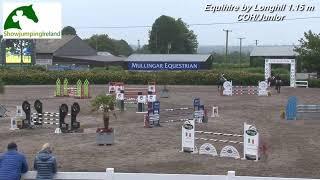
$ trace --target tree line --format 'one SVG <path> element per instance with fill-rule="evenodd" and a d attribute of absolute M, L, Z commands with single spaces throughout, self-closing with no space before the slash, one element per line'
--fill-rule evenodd
<path fill-rule="evenodd" d="M 128 56 L 133 53 L 133 50 L 131 46 L 124 40 L 118 40 L 110 38 L 107 34 L 95 34 L 90 37 L 91 38 L 84 39 L 89 45 L 97 51 L 108 52 L 116 56 Z M 70 26 L 67 26 L 62 29 L 62 35 L 75 35 L 77 34 L 76 29 Z"/>
<path fill-rule="evenodd" d="M 152 28 L 149 32 L 149 40 L 147 45 L 145 45 L 141 48 L 134 51 L 130 45 L 124 40 L 118 40 L 110 38 L 107 34 L 95 34 L 85 40 L 90 46 L 98 51 L 107 51 L 114 55 L 120 56 L 118 55 L 128 56 L 133 53 L 141 53 L 164 54 L 193 54 L 197 52 L 198 43 L 197 41 L 197 37 L 193 31 L 189 29 L 188 25 L 184 22 L 183 22 L 181 18 L 175 19 L 169 16 L 165 16 L 163 15 L 156 19 L 152 26 Z M 76 31 L 73 27 L 69 26 L 63 28 L 62 33 L 64 35 L 75 35 Z"/>

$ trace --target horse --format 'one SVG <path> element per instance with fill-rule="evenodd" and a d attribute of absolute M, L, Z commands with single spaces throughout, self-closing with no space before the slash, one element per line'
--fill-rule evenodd
<path fill-rule="evenodd" d="M 39 20 L 32 6 L 33 5 L 28 5 L 30 6 L 22 6 L 17 8 L 10 13 L 7 18 L 4 25 L 4 30 L 11 29 L 11 28 L 23 30 L 22 29 L 20 25 L 19 19 L 16 19 L 20 16 L 24 16 L 29 19 L 33 21 L 35 23 L 37 23 Z"/>
<path fill-rule="evenodd" d="M 282 81 L 278 75 L 275 79 L 275 89 L 276 89 L 278 93 L 280 93 L 281 85 Z"/>

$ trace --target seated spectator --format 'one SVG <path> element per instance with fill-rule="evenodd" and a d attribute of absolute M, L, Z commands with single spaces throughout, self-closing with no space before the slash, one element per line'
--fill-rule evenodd
<path fill-rule="evenodd" d="M 56 160 L 54 156 L 52 154 L 52 149 L 49 143 L 47 143 L 43 145 L 40 151 L 36 156 L 34 162 L 34 169 L 37 170 L 37 174 L 36 179 L 39 180 L 52 180 L 54 175 L 57 171 Z"/>
<path fill-rule="evenodd" d="M 20 180 L 21 176 L 22 173 L 26 173 L 28 170 L 28 165 L 26 161 L 26 159 L 24 155 L 18 152 L 17 144 L 13 142 L 12 142 L 8 144 L 7 149 L 8 151 L 0 156 L 0 180 Z"/>

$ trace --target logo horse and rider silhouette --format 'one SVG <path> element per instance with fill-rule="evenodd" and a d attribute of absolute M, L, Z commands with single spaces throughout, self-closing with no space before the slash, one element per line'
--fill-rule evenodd
<path fill-rule="evenodd" d="M 35 12 L 32 5 L 28 5 L 30 6 L 22 6 L 15 9 L 9 14 L 5 22 L 4 26 L 4 30 L 13 29 L 17 29 L 22 30 L 21 23 L 22 18 L 26 18 L 29 20 L 33 21 L 34 23 L 38 23 L 39 21 L 38 17 Z"/>

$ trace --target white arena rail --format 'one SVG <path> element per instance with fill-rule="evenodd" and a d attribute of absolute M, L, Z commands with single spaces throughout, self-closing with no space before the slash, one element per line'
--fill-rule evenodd
<path fill-rule="evenodd" d="M 295 81 L 296 84 L 294 85 L 297 87 L 304 87 L 308 88 L 308 81 Z"/>
<path fill-rule="evenodd" d="M 145 179 L 160 180 L 175 180 L 179 179 L 188 180 L 195 180 L 193 179 L 200 180 L 317 180 L 315 179 L 291 178 L 267 177 L 262 177 L 240 176 L 235 176 L 235 171 L 228 171 L 227 175 L 204 175 L 182 174 L 160 174 L 138 173 L 114 173 L 114 168 L 107 168 L 105 172 L 58 172 L 53 179 L 58 180 L 141 180 Z M 35 180 L 36 175 L 36 171 L 30 171 L 23 175 L 22 180 Z"/>
<path fill-rule="evenodd" d="M 112 168 L 108 168 L 107 167 L 106 172 L 57 172 L 54 178 L 54 179 L 59 180 L 114 180 L 114 169 Z M 30 171 L 28 172 L 22 176 L 22 180 L 35 180 L 36 178 L 36 171 Z"/>

